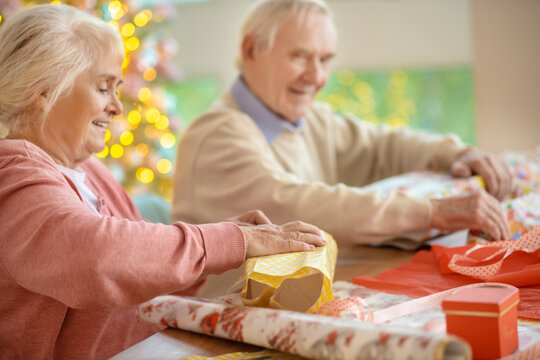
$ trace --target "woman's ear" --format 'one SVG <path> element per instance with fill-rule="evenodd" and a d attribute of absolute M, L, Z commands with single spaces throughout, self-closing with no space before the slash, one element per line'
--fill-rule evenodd
<path fill-rule="evenodd" d="M 33 105 L 40 110 L 44 111 L 42 112 L 46 111 L 47 103 L 47 96 L 46 92 L 44 92 L 36 97 L 33 102 Z"/>

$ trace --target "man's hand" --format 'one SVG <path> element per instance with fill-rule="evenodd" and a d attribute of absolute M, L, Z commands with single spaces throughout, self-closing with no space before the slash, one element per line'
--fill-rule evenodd
<path fill-rule="evenodd" d="M 506 240 L 511 239 L 511 233 L 504 214 L 498 201 L 484 190 L 479 190 L 474 192 L 451 197 L 439 199 L 430 199 L 432 207 L 432 216 L 431 227 L 446 230 L 458 230 L 467 228 L 480 230 L 492 236 L 493 240 Z"/>
<path fill-rule="evenodd" d="M 469 148 L 461 154 L 452 166 L 451 171 L 454 176 L 459 177 L 468 177 L 474 174 L 481 176 L 485 182 L 488 192 L 500 200 L 504 199 L 512 190 L 512 176 L 509 169 L 503 161 L 494 155 L 486 153 L 474 148 Z"/>
<path fill-rule="evenodd" d="M 279 225 L 267 225 L 249 226 L 241 227 L 246 239 L 246 258 L 251 257 L 284 253 L 313 250 L 317 247 L 326 245 L 327 241 L 322 238 L 320 230 L 316 226 L 298 221 Z"/>
<path fill-rule="evenodd" d="M 225 221 L 234 223 L 241 226 L 258 225 L 268 224 L 272 224 L 268 217 L 260 210 L 250 210 L 240 215 L 226 219 Z"/>

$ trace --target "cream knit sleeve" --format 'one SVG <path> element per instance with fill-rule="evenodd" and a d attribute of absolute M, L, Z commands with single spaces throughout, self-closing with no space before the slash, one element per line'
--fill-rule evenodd
<path fill-rule="evenodd" d="M 298 219 L 316 225 L 332 234 L 342 243 L 377 243 L 407 231 L 425 228 L 430 224 L 431 209 L 428 200 L 412 198 L 396 192 L 384 197 L 377 191 L 367 191 L 339 183 L 332 186 L 321 182 L 308 182 L 285 170 L 273 155 L 265 139 L 251 119 L 238 112 L 212 112 L 198 119 L 188 130 L 179 144 L 175 178 L 175 193 L 172 216 L 173 220 L 184 220 L 198 223 L 216 221 L 253 209 L 262 209 L 275 224 Z"/>

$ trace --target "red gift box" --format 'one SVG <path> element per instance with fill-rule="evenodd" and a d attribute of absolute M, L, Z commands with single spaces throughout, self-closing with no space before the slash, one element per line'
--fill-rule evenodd
<path fill-rule="evenodd" d="M 446 315 L 447 333 L 456 335 L 467 341 L 472 347 L 474 359 L 493 359 L 503 357 L 508 355 L 518 348 L 517 317 L 517 305 L 519 301 L 519 292 L 516 288 L 492 286 L 481 286 L 477 287 L 461 289 L 443 300 L 442 307 Z"/>

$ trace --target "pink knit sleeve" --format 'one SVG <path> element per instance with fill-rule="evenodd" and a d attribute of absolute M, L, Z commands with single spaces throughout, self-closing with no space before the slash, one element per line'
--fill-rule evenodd
<path fill-rule="evenodd" d="M 53 164 L 36 157 L 15 156 L 11 157 L 1 156 L 0 164 L 0 236 L 2 247 L 0 254 L 1 266 L 13 281 L 30 291 L 51 297 L 73 308 L 124 306 L 140 303 L 158 295 L 181 291 L 190 287 L 206 274 L 217 273 L 240 266 L 245 258 L 245 240 L 241 229 L 233 223 L 222 223 L 197 226 L 179 222 L 172 225 L 154 224 L 142 221 L 133 221 L 107 216 L 100 218 L 86 207 Z"/>

